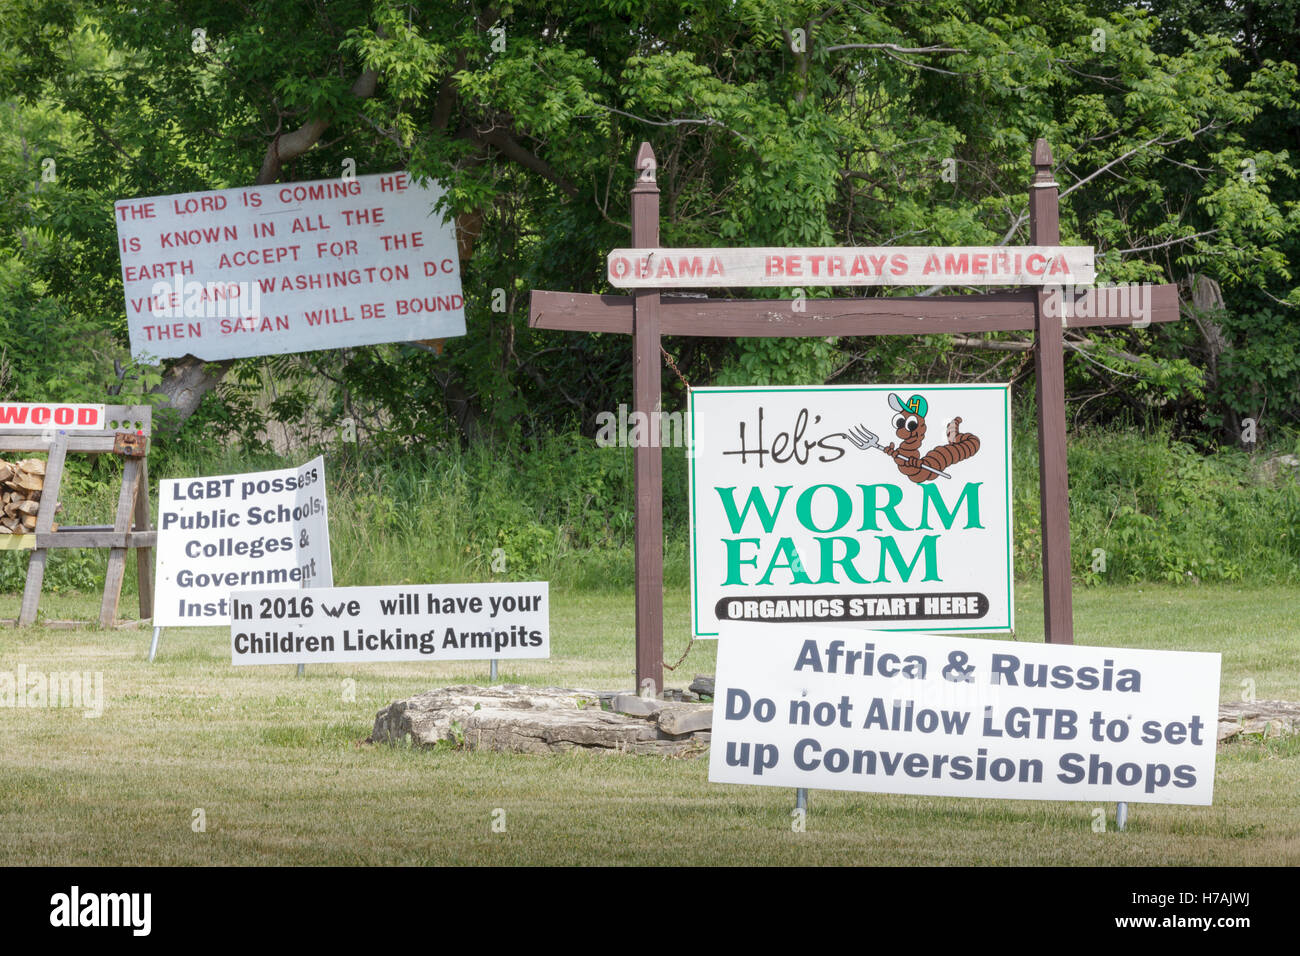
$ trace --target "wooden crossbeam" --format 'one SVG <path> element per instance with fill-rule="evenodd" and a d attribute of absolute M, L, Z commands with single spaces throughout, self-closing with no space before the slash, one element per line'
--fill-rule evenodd
<path fill-rule="evenodd" d="M 821 335 L 843 337 L 909 334 L 963 334 L 1035 330 L 1036 293 L 1032 290 L 929 297 L 876 297 L 792 300 L 754 299 L 720 299 L 660 294 L 660 335 L 741 338 Z M 545 330 L 631 334 L 633 330 L 633 296 L 535 291 L 531 293 L 529 326 Z M 1065 328 L 1129 326 L 1145 322 L 1162 323 L 1179 320 L 1178 288 L 1173 284 L 1149 285 L 1150 312 L 1141 315 L 1131 307 L 1108 317 L 1067 317 Z"/>

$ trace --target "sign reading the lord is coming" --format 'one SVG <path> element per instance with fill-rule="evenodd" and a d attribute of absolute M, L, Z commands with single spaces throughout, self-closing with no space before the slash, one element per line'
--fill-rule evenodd
<path fill-rule="evenodd" d="M 877 630 L 1006 633 L 1013 629 L 1009 388 L 1008 384 L 808 387 L 700 388 L 691 390 L 692 455 L 690 471 L 693 634 L 714 638 L 725 621 L 860 623 Z"/>

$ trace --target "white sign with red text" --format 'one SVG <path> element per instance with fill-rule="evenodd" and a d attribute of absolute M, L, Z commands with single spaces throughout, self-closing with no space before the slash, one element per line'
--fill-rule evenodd
<path fill-rule="evenodd" d="M 616 249 L 607 256 L 607 279 L 617 288 L 748 287 L 990 285 L 1089 285 L 1095 280 L 1094 249 L 1088 246 L 969 247 L 885 247 Z"/>
<path fill-rule="evenodd" d="M 211 360 L 459 336 L 465 333 L 464 305 L 454 225 L 434 210 L 443 192 L 435 184 L 420 186 L 403 172 L 300 183 L 288 183 L 119 201 L 115 211 L 132 356 L 152 361 L 189 354 Z"/>
<path fill-rule="evenodd" d="M 35 403 L 2 402 L 0 406 L 0 428 L 15 429 L 76 429 L 105 430 L 105 404 Z"/>

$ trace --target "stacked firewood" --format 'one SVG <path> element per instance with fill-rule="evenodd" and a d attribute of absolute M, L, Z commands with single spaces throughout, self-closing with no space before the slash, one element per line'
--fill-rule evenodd
<path fill-rule="evenodd" d="M 32 533 L 35 528 L 43 489 L 46 464 L 43 460 L 34 458 L 11 462 L 0 460 L 0 534 L 13 534 Z M 56 514 L 61 508 L 60 504 L 56 509 Z M 51 530 L 58 529 L 56 524 Z"/>

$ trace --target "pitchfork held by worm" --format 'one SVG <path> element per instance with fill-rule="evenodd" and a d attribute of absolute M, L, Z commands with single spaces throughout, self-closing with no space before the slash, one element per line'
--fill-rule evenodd
<path fill-rule="evenodd" d="M 898 448 L 892 442 L 887 446 L 882 446 L 877 435 L 862 425 L 850 427 L 846 434 L 852 444 L 860 450 L 877 449 L 893 458 L 901 473 L 916 483 L 931 481 L 940 476 L 951 479 L 951 475 L 942 469 L 971 457 L 979 451 L 980 443 L 977 436 L 960 432 L 961 417 L 954 418 L 947 426 L 947 443 L 933 449 L 922 457 L 919 452 L 927 430 L 925 420 L 929 403 L 920 395 L 913 395 L 905 402 L 896 393 L 890 393 L 888 400 L 891 407 L 897 414 L 893 420 L 896 434 L 900 441 Z"/>

